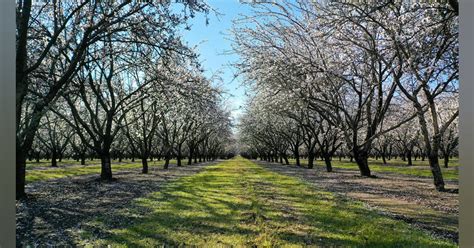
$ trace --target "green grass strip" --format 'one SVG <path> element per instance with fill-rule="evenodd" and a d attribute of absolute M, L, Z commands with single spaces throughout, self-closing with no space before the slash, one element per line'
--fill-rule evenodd
<path fill-rule="evenodd" d="M 308 184 L 296 178 L 278 174 L 265 169 L 248 160 L 237 158 L 207 168 L 198 174 L 181 178 L 168 184 L 160 191 L 135 200 L 129 207 L 113 212 L 113 215 L 102 216 L 86 224 L 88 230 L 97 230 L 93 232 L 83 231 L 79 243 L 87 247 L 157 247 L 168 246 L 179 247 L 187 246 L 208 247 L 346 247 L 457 247 L 454 243 L 437 239 L 400 221 L 391 219 L 366 208 L 362 203 L 337 196 L 328 192 L 316 190 Z M 103 233 L 99 238 L 94 233 Z"/>

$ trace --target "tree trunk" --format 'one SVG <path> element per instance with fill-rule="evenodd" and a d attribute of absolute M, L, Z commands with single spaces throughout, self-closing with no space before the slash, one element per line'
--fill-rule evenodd
<path fill-rule="evenodd" d="M 147 157 L 149 157 L 145 155 L 143 156 L 142 157 L 142 172 L 143 174 L 147 174 L 148 172 L 148 162 Z"/>
<path fill-rule="evenodd" d="M 445 190 L 444 186 L 444 181 L 441 170 L 439 165 L 439 161 L 437 152 L 435 151 L 428 155 L 428 157 L 430 166 L 433 176 L 435 186 L 438 191 L 443 191 Z"/>
<path fill-rule="evenodd" d="M 56 152 L 53 151 L 52 153 L 51 164 L 52 167 L 57 167 L 57 156 Z"/>
<path fill-rule="evenodd" d="M 368 165 L 368 156 L 366 151 L 354 151 L 354 158 L 359 168 L 361 176 L 370 177 L 372 176 L 371 173 L 370 169 Z"/>
<path fill-rule="evenodd" d="M 287 165 L 289 165 L 289 161 L 287 156 L 285 154 L 284 158 L 286 166 Z"/>
<path fill-rule="evenodd" d="M 412 152 L 410 151 L 408 151 L 406 156 L 408 161 L 408 166 L 412 166 L 413 165 L 412 160 Z"/>
<path fill-rule="evenodd" d="M 450 156 L 447 154 L 445 154 L 444 157 L 444 167 L 447 168 L 448 168 L 449 160 Z"/>
<path fill-rule="evenodd" d="M 168 155 L 166 155 L 165 158 L 164 169 L 168 169 L 169 167 L 170 156 Z"/>
<path fill-rule="evenodd" d="M 194 149 L 192 148 L 190 148 L 189 151 L 188 163 L 186 164 L 190 165 L 192 164 L 192 160 L 194 153 Z"/>
<path fill-rule="evenodd" d="M 180 167 L 182 166 L 181 159 L 182 154 L 181 153 L 181 145 L 178 145 L 177 154 L 177 166 Z"/>
<path fill-rule="evenodd" d="M 327 172 L 332 172 L 331 156 L 327 154 L 323 156 L 325 157 L 324 158 L 326 166 Z"/>
<path fill-rule="evenodd" d="M 296 166 L 300 167 L 301 165 L 300 161 L 299 150 L 297 149 L 295 149 L 294 154 L 296 161 Z"/>
<path fill-rule="evenodd" d="M 108 180 L 108 181 L 112 180 L 112 175 L 111 164 L 110 153 L 108 152 L 103 152 L 105 153 L 101 154 L 101 179 L 104 180 Z"/>
<path fill-rule="evenodd" d="M 309 169 L 313 169 L 314 167 L 314 152 L 309 152 L 308 157 L 308 167 Z"/>
<path fill-rule="evenodd" d="M 382 153 L 381 155 L 384 166 L 385 165 L 387 164 L 385 153 Z"/>
<path fill-rule="evenodd" d="M 182 166 L 181 157 L 180 155 L 177 155 L 177 166 L 180 167 Z"/>
<path fill-rule="evenodd" d="M 86 160 L 85 155 L 83 152 L 80 156 L 81 162 L 80 164 L 83 165 L 85 165 L 85 158 Z"/>
<path fill-rule="evenodd" d="M 189 155 L 187 164 L 190 165 L 192 164 L 192 156 L 190 156 Z"/>

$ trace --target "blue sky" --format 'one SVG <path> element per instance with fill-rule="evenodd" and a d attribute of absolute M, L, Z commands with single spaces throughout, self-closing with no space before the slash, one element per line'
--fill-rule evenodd
<path fill-rule="evenodd" d="M 208 16 L 210 24 L 206 25 L 206 17 L 202 14 L 198 15 L 190 21 L 191 26 L 191 30 L 183 30 L 183 40 L 187 42 L 191 47 L 196 46 L 200 55 L 199 59 L 206 71 L 208 78 L 219 71 L 223 71 L 220 75 L 223 80 L 222 86 L 229 95 L 226 95 L 228 105 L 232 112 L 233 117 L 236 118 L 241 111 L 239 109 L 245 102 L 245 89 L 241 84 L 241 80 L 233 77 L 235 70 L 229 64 L 238 60 L 238 56 L 234 54 L 228 54 L 231 49 L 231 43 L 228 30 L 232 27 L 232 20 L 239 18 L 239 14 L 249 14 L 251 9 L 251 5 L 241 3 L 237 0 L 209 0 L 206 2 L 220 14 L 216 16 L 216 14 L 211 12 Z"/>

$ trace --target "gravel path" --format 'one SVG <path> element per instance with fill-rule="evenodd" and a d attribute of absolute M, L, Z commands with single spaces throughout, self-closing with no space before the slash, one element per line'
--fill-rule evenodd
<path fill-rule="evenodd" d="M 88 175 L 28 184 L 26 189 L 28 197 L 17 202 L 17 221 L 16 232 L 17 246 L 22 247 L 28 246 L 33 247 L 60 247 L 77 245 L 77 236 L 80 232 L 85 230 L 100 236 L 93 226 L 86 226 L 85 223 L 99 216 L 108 216 L 112 218 L 115 210 L 128 207 L 132 200 L 152 192 L 159 191 L 166 182 L 197 173 L 207 166 L 217 162 L 208 162 L 179 168 L 171 164 L 168 170 L 152 168 L 149 174 L 140 174 L 141 169 L 136 169 L 124 171 L 119 171 L 113 174 L 116 181 L 107 183 L 97 180 L 98 175 Z M 133 217 L 126 220 L 117 220 L 118 222 L 133 221 Z"/>
<path fill-rule="evenodd" d="M 311 170 L 301 167 L 258 161 L 254 161 L 265 168 L 283 174 L 297 177 L 314 185 L 317 187 L 358 200 L 365 202 L 369 207 L 377 209 L 382 213 L 390 216 L 396 219 L 400 219 L 425 230 L 436 236 L 452 240 L 458 243 L 458 221 L 459 207 L 458 194 L 436 191 L 430 178 L 426 178 L 389 173 L 384 173 L 380 172 L 374 173 L 378 178 L 366 178 L 360 177 L 358 171 L 338 168 L 334 168 L 334 172 L 328 174 L 325 170 L 325 167 L 319 166 Z M 458 181 L 447 181 L 446 186 L 450 189 L 458 189 Z"/>

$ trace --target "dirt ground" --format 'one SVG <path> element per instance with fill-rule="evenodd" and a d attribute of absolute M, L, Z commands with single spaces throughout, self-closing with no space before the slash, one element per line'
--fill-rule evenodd
<path fill-rule="evenodd" d="M 184 176 L 191 175 L 198 172 L 208 165 L 216 163 L 211 163 L 203 163 L 179 168 L 171 164 L 169 170 L 159 169 L 153 169 L 147 174 L 141 174 L 139 169 L 115 172 L 114 177 L 116 181 L 108 183 L 100 182 L 97 175 L 88 175 L 31 183 L 26 186 L 27 198 L 16 202 L 17 220 L 16 232 L 17 246 L 22 247 L 28 245 L 32 247 L 65 247 L 73 247 L 79 230 L 86 229 L 99 236 L 101 234 L 93 226 L 85 227 L 80 225 L 99 216 L 113 216 L 113 210 L 124 208 L 134 199 L 159 190 L 167 182 Z M 117 222 L 134 221 L 133 218 L 126 220 L 116 220 Z"/>
<path fill-rule="evenodd" d="M 458 243 L 458 223 L 459 205 L 458 194 L 445 192 L 439 192 L 435 190 L 432 179 L 428 178 L 403 175 L 392 173 L 384 173 L 380 172 L 374 173 L 378 178 L 366 178 L 359 176 L 359 171 L 344 169 L 334 168 L 332 173 L 325 172 L 325 167 L 317 167 L 311 170 L 306 168 L 259 161 L 254 161 L 262 166 L 273 171 L 283 174 L 297 177 L 317 187 L 358 200 L 363 201 L 368 207 L 373 208 L 384 214 L 394 218 L 403 220 L 410 224 L 430 232 L 432 235 L 452 240 Z M 445 182 L 448 189 L 458 189 L 458 182 L 453 180 Z"/>

